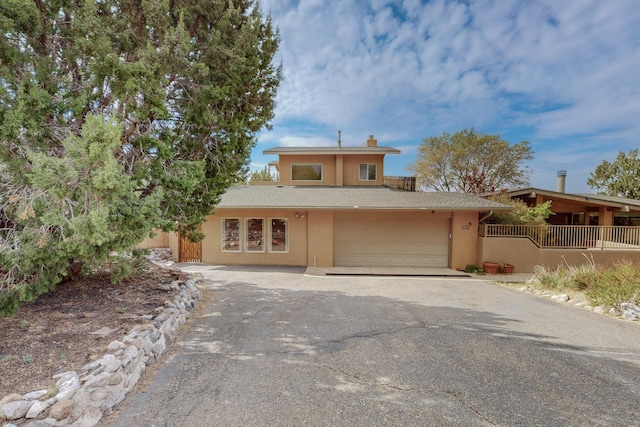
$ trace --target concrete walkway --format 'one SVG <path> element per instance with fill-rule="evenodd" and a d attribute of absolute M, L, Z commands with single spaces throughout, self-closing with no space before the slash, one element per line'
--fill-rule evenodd
<path fill-rule="evenodd" d="M 490 281 L 514 283 L 524 283 L 530 280 L 534 276 L 530 273 L 522 273 L 486 275 L 478 275 L 447 268 L 404 267 L 327 267 L 323 268 L 319 267 L 308 267 L 304 274 L 315 276 L 381 276 L 404 277 L 441 277 L 482 279 Z"/>
<path fill-rule="evenodd" d="M 216 265 L 197 263 L 180 263 L 175 266 L 181 269 L 193 272 L 202 272 L 223 267 L 232 270 L 236 269 L 246 271 L 254 270 L 277 269 L 285 269 L 290 268 L 303 270 L 305 275 L 312 276 L 361 276 L 384 277 L 434 277 L 484 280 L 489 281 L 503 283 L 525 283 L 531 280 L 534 274 L 530 273 L 496 274 L 492 275 L 488 274 L 482 275 L 467 273 L 447 268 L 394 267 L 310 267 L 254 266 L 243 265 L 227 266 Z"/>

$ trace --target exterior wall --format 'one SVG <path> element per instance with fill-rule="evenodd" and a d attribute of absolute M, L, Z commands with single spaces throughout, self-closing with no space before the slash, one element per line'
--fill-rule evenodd
<path fill-rule="evenodd" d="M 145 249 L 158 248 L 170 248 L 172 253 L 172 258 L 174 262 L 178 262 L 179 252 L 179 243 L 178 238 L 176 233 L 171 232 L 167 233 L 160 231 L 156 231 L 157 235 L 152 238 L 148 237 L 136 247 Z"/>
<path fill-rule="evenodd" d="M 344 156 L 342 155 L 337 155 L 336 158 L 336 185 L 339 186 L 343 186 L 344 184 Z"/>
<path fill-rule="evenodd" d="M 334 258 L 334 243 L 333 239 L 334 233 L 334 212 L 326 210 L 312 210 L 308 212 L 308 254 L 307 265 L 319 267 L 332 267 Z"/>
<path fill-rule="evenodd" d="M 222 209 L 218 208 L 214 215 L 208 216 L 201 229 L 206 236 L 202 243 L 202 262 L 210 264 L 292 265 L 303 266 L 332 267 L 334 263 L 334 210 L 298 210 Z M 221 239 L 222 229 L 221 218 L 242 218 L 244 239 L 245 218 L 265 218 L 265 237 L 268 236 L 268 218 L 286 218 L 288 222 L 289 253 L 251 252 L 223 252 Z M 481 259 L 478 251 L 484 249 L 478 242 L 477 228 L 478 212 L 453 212 L 451 222 L 450 260 L 448 265 L 452 268 L 462 268 L 468 264 L 472 264 Z M 146 239 L 139 247 L 149 248 L 156 247 L 167 247 L 171 248 L 174 261 L 178 262 L 179 250 L 179 241 L 176 233 L 160 233 L 153 239 Z M 494 252 L 489 252 L 492 258 Z M 439 216 L 446 213 L 438 213 Z"/>
<path fill-rule="evenodd" d="M 159 248 L 165 248 L 169 247 L 169 233 L 165 233 L 161 231 L 153 231 L 157 234 L 153 237 L 148 237 L 140 243 L 137 247 L 142 249 Z"/>
<path fill-rule="evenodd" d="M 381 154 L 377 155 L 369 155 L 349 156 L 345 156 L 344 161 L 344 185 L 350 186 L 363 185 L 384 185 L 384 176 L 383 163 L 384 155 Z M 376 181 L 359 181 L 359 166 L 363 163 L 376 163 Z"/>
<path fill-rule="evenodd" d="M 308 216 L 304 210 L 271 210 L 225 209 L 217 208 L 215 214 L 208 217 L 202 228 L 206 236 L 202 243 L 202 253 L 203 263 L 214 264 L 241 264 L 264 265 L 284 265 L 307 266 L 307 228 Z M 265 226 L 264 232 L 265 240 L 268 236 L 268 219 L 273 218 L 286 218 L 288 226 L 288 241 L 289 245 L 287 253 L 271 253 L 266 246 L 264 252 L 244 252 L 244 244 L 245 218 L 263 218 Z M 239 252 L 222 252 L 222 218 L 242 218 L 242 228 L 243 250 Z M 296 211 L 300 217 L 296 217 Z"/>
<path fill-rule="evenodd" d="M 502 264 L 508 263 L 514 265 L 516 272 L 532 272 L 534 266 L 543 264 L 542 251 L 532 241 L 527 238 L 491 237 L 478 237 L 478 243 L 479 247 L 478 254 L 477 265 L 482 265 L 482 261 L 495 262 Z M 559 254 L 557 258 L 561 261 Z"/>
<path fill-rule="evenodd" d="M 336 185 L 336 155 L 279 155 L 279 180 L 278 184 L 285 185 L 292 185 L 296 184 L 305 185 Z M 292 181 L 291 176 L 291 168 L 292 164 L 322 164 L 322 181 Z"/>
<path fill-rule="evenodd" d="M 178 234 L 173 232 L 172 233 L 168 233 L 168 243 L 169 243 L 168 247 L 171 249 L 173 261 L 178 263 L 179 255 L 179 241 Z"/>
<path fill-rule="evenodd" d="M 640 250 L 621 250 L 549 249 L 540 249 L 528 239 L 524 238 L 492 237 L 479 237 L 478 246 L 478 258 L 477 262 L 480 266 L 483 261 L 490 261 L 515 265 L 515 272 L 533 272 L 533 268 L 537 265 L 543 265 L 547 267 L 554 268 L 561 264 L 582 265 L 588 263 L 587 259 L 593 259 L 597 265 L 611 265 L 622 259 L 640 261 Z"/>
<path fill-rule="evenodd" d="M 476 263 L 478 247 L 478 212 L 454 212 L 451 227 L 451 244 L 450 267 L 455 269 L 459 268 L 463 268 L 467 265 Z"/>
<path fill-rule="evenodd" d="M 369 186 L 373 185 L 378 186 L 384 185 L 384 154 L 363 154 L 361 155 L 280 155 L 279 160 L 279 181 L 274 184 L 285 185 L 293 185 L 297 184 L 308 185 L 331 185 L 340 186 L 344 185 L 351 186 L 364 185 Z M 323 164 L 322 181 L 292 181 L 291 176 L 291 168 L 292 164 L 305 164 L 303 163 L 319 164 Z M 376 163 L 376 181 L 363 181 L 359 180 L 359 165 L 363 163 Z"/>

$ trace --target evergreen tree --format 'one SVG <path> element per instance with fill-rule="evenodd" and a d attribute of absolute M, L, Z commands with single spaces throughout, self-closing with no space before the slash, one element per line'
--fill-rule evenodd
<path fill-rule="evenodd" d="M 277 181 L 277 178 L 272 175 L 270 171 L 268 166 L 265 166 L 263 170 L 258 171 L 254 171 L 250 174 L 249 179 L 249 181 L 253 181 L 257 182 L 259 181 L 266 182 L 270 182 Z"/>
<path fill-rule="evenodd" d="M 3 0 L 0 4 L 0 108 L 0 266 L 4 272 L 0 289 L 5 308 L 20 300 L 31 299 L 49 289 L 63 277 L 71 261 L 89 263 L 104 259 L 110 252 L 130 249 L 154 228 L 178 230 L 195 239 L 203 237 L 196 230 L 217 203 L 221 195 L 243 172 L 258 131 L 269 126 L 281 72 L 273 63 L 279 39 L 269 17 L 264 18 L 255 0 L 57 0 Z"/>

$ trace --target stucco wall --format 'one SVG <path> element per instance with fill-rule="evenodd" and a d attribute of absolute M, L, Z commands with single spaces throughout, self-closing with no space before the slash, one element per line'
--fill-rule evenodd
<path fill-rule="evenodd" d="M 360 155 L 358 156 L 344 156 L 344 185 L 352 186 L 355 185 L 384 185 L 383 155 Z M 376 164 L 376 181 L 359 181 L 359 166 L 364 163 L 372 163 Z"/>
<path fill-rule="evenodd" d="M 450 267 L 455 269 L 464 267 L 469 264 L 475 264 L 477 259 L 478 239 L 478 212 L 453 212 L 451 228 L 451 244 Z"/>
<path fill-rule="evenodd" d="M 307 226 L 308 216 L 305 211 L 284 210 L 278 209 L 270 210 L 222 209 L 218 208 L 215 215 L 209 216 L 202 229 L 206 236 L 202 243 L 202 257 L 204 263 L 215 264 L 241 264 L 264 265 L 290 265 L 307 266 Z M 244 240 L 245 219 L 250 218 L 261 218 L 265 219 L 263 232 L 266 240 L 269 235 L 268 230 L 269 220 L 275 218 L 286 218 L 288 222 L 288 236 L 289 242 L 288 253 L 268 252 L 268 244 L 264 252 L 245 252 L 243 240 L 243 252 L 222 252 L 221 236 L 222 232 L 222 218 L 242 218 L 242 235 Z M 299 213 L 299 218 L 294 214 Z"/>
<path fill-rule="evenodd" d="M 172 253 L 172 257 L 174 262 L 178 262 L 179 250 L 179 244 L 177 234 L 172 232 L 168 233 L 160 231 L 155 231 L 156 235 L 152 238 L 148 237 L 136 247 L 148 249 L 153 248 L 170 248 Z"/>
<path fill-rule="evenodd" d="M 212 264 L 294 265 L 305 266 L 330 267 L 334 265 L 334 211 L 321 209 L 311 210 L 289 210 L 285 209 L 269 210 L 222 209 L 218 208 L 214 215 L 210 215 L 201 228 L 206 236 L 202 243 L 202 262 Z M 241 218 L 244 238 L 245 219 L 250 218 L 264 218 L 264 236 L 268 238 L 268 221 L 272 218 L 286 218 L 288 222 L 289 251 L 285 253 L 255 252 L 222 252 L 221 236 L 222 232 L 221 218 Z M 457 212 L 449 213 L 439 212 L 438 216 L 451 215 L 451 234 L 449 264 L 451 268 L 462 268 L 468 264 L 479 263 L 483 256 L 480 251 L 486 251 L 491 259 L 500 262 L 513 262 L 502 259 L 513 255 L 514 249 L 501 249 L 500 245 L 481 245 L 477 233 L 478 212 Z M 177 233 L 159 233 L 154 239 L 147 239 L 139 246 L 144 248 L 161 247 L 171 247 L 174 261 L 178 262 L 179 244 Z M 396 215 L 404 215 L 399 210 Z M 522 265 L 522 260 L 516 260 Z M 516 248 L 515 252 L 522 251 Z"/>
<path fill-rule="evenodd" d="M 335 185 L 340 186 L 345 185 L 349 186 L 360 185 L 383 185 L 384 181 L 383 154 L 363 154 L 360 155 L 280 155 L 279 160 L 279 180 L 277 184 L 286 185 L 293 185 L 297 184 L 310 185 Z M 292 164 L 323 164 L 322 181 L 291 181 L 291 168 Z M 359 165 L 363 163 L 372 163 L 376 164 L 376 181 L 359 181 Z"/>
<path fill-rule="evenodd" d="M 626 259 L 640 261 L 640 251 L 634 250 L 615 250 L 555 249 L 540 249 L 528 239 L 524 238 L 492 237 L 478 237 L 478 257 L 477 264 L 481 265 L 483 261 L 514 264 L 516 272 L 533 272 L 534 265 L 542 265 L 552 268 L 562 264 L 577 265 L 586 264 L 591 259 L 600 265 L 610 265 L 622 259 Z"/>
<path fill-rule="evenodd" d="M 154 237 L 148 237 L 140 243 L 137 247 L 146 249 L 151 248 L 164 248 L 169 247 L 169 234 L 159 231 L 154 231 L 155 235 Z"/>
<path fill-rule="evenodd" d="M 333 211 L 325 210 L 312 210 L 308 212 L 308 255 L 307 266 L 328 267 L 333 266 L 334 252 L 334 245 L 333 241 L 334 231 L 334 215 Z"/>
<path fill-rule="evenodd" d="M 279 155 L 279 180 L 278 184 L 287 185 L 299 184 L 306 185 L 336 185 L 336 155 Z M 292 164 L 322 164 L 322 181 L 292 181 L 291 176 L 291 168 Z"/>

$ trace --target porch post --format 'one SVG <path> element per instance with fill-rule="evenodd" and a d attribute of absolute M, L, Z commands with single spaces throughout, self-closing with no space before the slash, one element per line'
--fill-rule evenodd
<path fill-rule="evenodd" d="M 605 226 L 609 226 L 613 225 L 613 211 L 604 206 L 602 206 L 599 210 L 599 224 L 597 225 Z"/>

